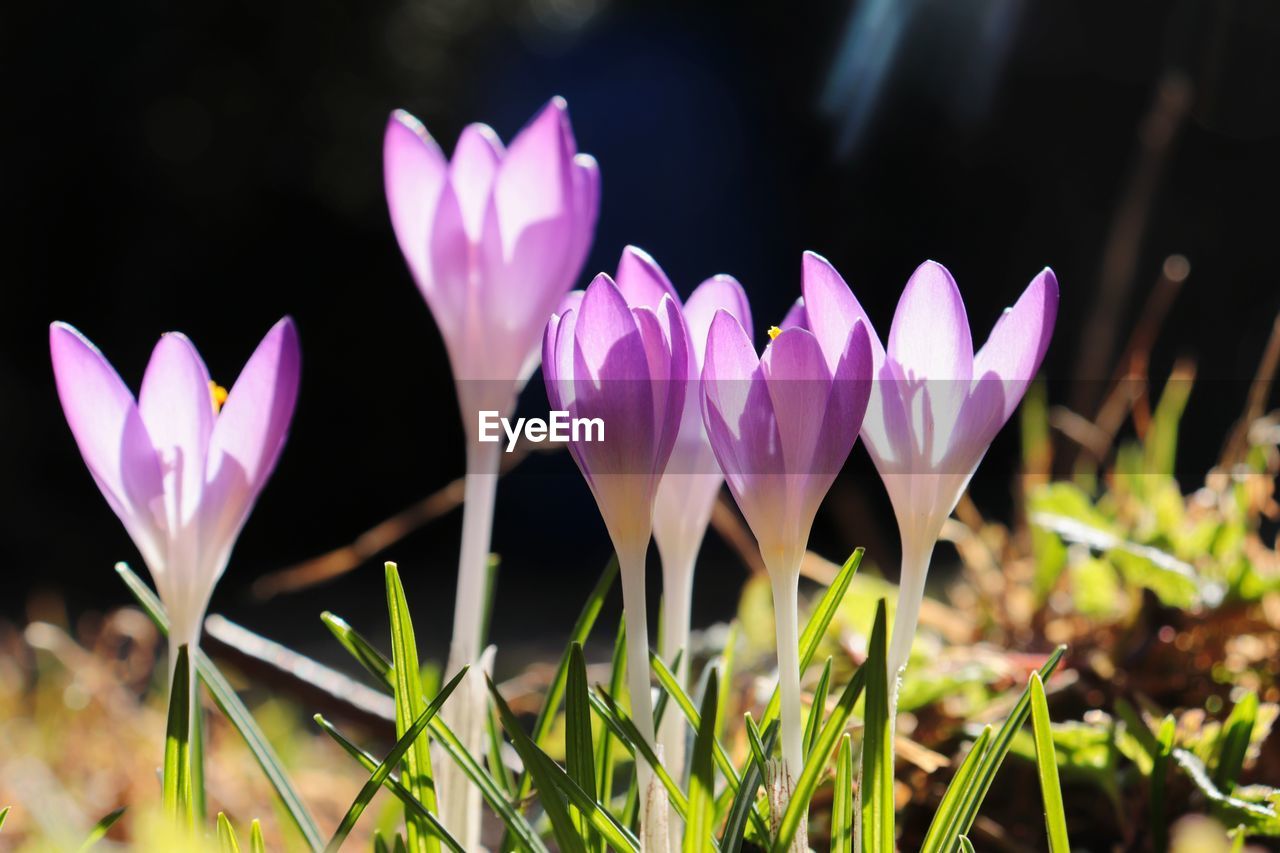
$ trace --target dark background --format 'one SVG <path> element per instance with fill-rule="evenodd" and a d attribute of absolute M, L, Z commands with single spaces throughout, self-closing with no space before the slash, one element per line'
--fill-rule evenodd
<path fill-rule="evenodd" d="M 55 399 L 47 357 L 47 323 L 60 318 L 81 327 L 136 388 L 155 338 L 168 328 L 187 331 L 226 386 L 271 323 L 286 312 L 298 319 L 304 350 L 303 388 L 291 440 L 214 597 L 214 607 L 281 640 L 315 651 L 328 645 L 316 613 L 329 607 L 382 636 L 382 582 L 377 560 L 327 586 L 259 605 L 247 593 L 254 577 L 340 545 L 462 473 L 461 434 L 448 366 L 437 331 L 400 258 L 382 200 L 380 143 L 388 111 L 403 106 L 420 117 L 448 152 L 464 123 L 486 120 L 507 140 L 553 93 L 567 97 L 580 147 L 600 160 L 604 202 L 587 274 L 612 269 L 626 242 L 651 251 L 684 293 L 713 272 L 734 273 L 747 287 L 760 333 L 796 298 L 801 250 L 825 253 L 845 275 L 883 332 L 909 272 L 926 257 L 944 262 L 959 280 L 979 344 L 999 312 L 1046 263 L 1059 273 L 1063 304 L 1045 369 L 1055 403 L 1091 396 L 1085 381 L 1103 379 L 1082 356 L 1120 346 L 1168 254 L 1184 253 L 1192 269 L 1153 353 L 1152 376 L 1163 378 L 1177 355 L 1194 355 L 1200 368 L 1179 460 L 1185 486 L 1197 484 L 1236 417 L 1280 303 L 1273 263 L 1280 193 L 1280 13 L 1266 0 L 1145 3 L 995 0 L 764 4 L 571 0 L 341 2 L 13 3 L 0 7 L 6 109 L 0 139 L 6 208 L 0 360 L 0 612 L 19 618 L 31 592 L 57 590 L 74 614 L 127 600 L 110 565 L 135 551 L 84 469 Z M 505 556 L 493 637 L 514 656 L 561 640 L 609 550 L 602 523 L 567 453 L 530 460 L 500 488 L 494 548 Z M 881 485 L 858 447 L 815 530 L 814 548 L 836 560 L 860 543 L 894 577 L 897 540 Z M 401 564 L 423 643 L 438 654 L 448 640 L 460 515 L 454 512 L 387 552 Z M 702 563 L 695 597 L 700 624 L 732 613 L 744 569 L 712 534 Z M 1152 172 L 1130 273 L 1107 279 L 1102 260 L 1118 207 L 1143 169 Z M 1016 427 L 1000 437 L 972 487 L 979 507 L 1007 516 L 1017 450 Z M 1161 84 L 1187 96 L 1188 115 L 1143 126 Z M 1120 340 L 1099 345 L 1088 332 L 1114 319 Z M 537 376 L 523 399 L 530 411 L 546 406 Z"/>

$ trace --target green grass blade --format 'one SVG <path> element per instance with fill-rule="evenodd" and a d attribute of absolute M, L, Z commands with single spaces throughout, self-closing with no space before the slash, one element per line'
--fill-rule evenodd
<path fill-rule="evenodd" d="M 993 728 L 987 724 L 976 739 L 954 775 L 936 811 L 921 848 L 921 853 L 939 853 L 943 838 L 949 837 L 959 820 L 959 815 L 964 795 L 969 788 L 993 735 Z"/>
<path fill-rule="evenodd" d="M 1156 737 L 1156 749 L 1153 755 L 1150 795 L 1150 812 L 1153 847 L 1156 853 L 1164 853 L 1168 846 L 1168 836 L 1166 796 L 1167 774 L 1176 736 L 1176 721 L 1172 715 L 1166 715 Z"/>
<path fill-rule="evenodd" d="M 959 836 L 959 842 L 962 853 L 976 853 L 975 848 L 967 836 Z"/>
<path fill-rule="evenodd" d="M 234 829 L 224 812 L 219 812 L 217 819 L 217 833 L 218 845 L 221 853 L 240 853 L 240 847 Z"/>
<path fill-rule="evenodd" d="M 546 740 L 552 728 L 564 694 L 569 665 L 572 643 L 585 644 L 594 626 L 605 599 L 616 579 L 619 571 L 619 565 L 615 555 L 609 562 L 587 599 L 574 625 L 565 651 L 558 665 L 556 673 L 548 689 L 544 703 L 535 721 L 530 738 L 540 748 L 544 748 Z M 527 771 L 522 777 L 518 791 L 518 799 L 528 795 L 532 782 Z"/>
<path fill-rule="evenodd" d="M 194 826 L 194 814 L 192 810 L 190 775 L 190 679 L 191 675 L 189 649 L 184 643 L 177 651 L 168 709 L 163 774 L 163 801 L 165 812 L 180 825 L 189 829 Z"/>
<path fill-rule="evenodd" d="M 612 747 L 612 732 L 606 727 L 600 734 L 596 747 L 596 755 L 597 801 L 607 806 L 612 802 L 614 766 L 614 755 Z M 611 663 L 609 691 L 611 695 L 618 695 L 625 687 L 625 624 L 621 619 L 616 634 Z"/>
<path fill-rule="evenodd" d="M 687 819 L 688 799 L 659 761 L 654 750 L 641 735 L 630 718 L 603 688 L 597 685 L 597 691 L 589 696 L 592 707 L 600 718 L 624 746 L 638 761 L 641 757 L 653 768 L 655 775 L 667 790 L 673 810 L 683 819 Z"/>
<path fill-rule="evenodd" d="M 587 679 L 586 664 L 581 645 L 575 642 L 570 645 L 570 664 L 567 675 L 565 697 L 566 736 L 565 752 L 568 776 L 585 791 L 595 794 L 597 787 L 595 777 L 595 759 L 591 726 L 590 692 Z M 594 844 L 596 836 L 589 828 L 589 823 L 582 817 L 580 824 L 582 835 Z"/>
<path fill-rule="evenodd" d="M 407 809 L 411 810 L 432 825 L 433 830 L 449 848 L 455 851 L 460 850 L 460 845 L 439 821 L 396 777 L 393 771 L 383 781 L 383 785 L 397 797 Z M 318 714 L 313 719 L 333 740 L 368 772 L 372 774 L 377 770 L 380 762 L 348 739 L 331 723 Z"/>
<path fill-rule="evenodd" d="M 715 828 L 715 768 L 714 755 L 716 720 L 719 693 L 717 676 L 714 668 L 710 668 L 701 708 L 701 723 L 695 737 L 690 772 L 688 813 L 686 819 L 683 853 L 712 853 L 715 848 L 713 840 Z"/>
<path fill-rule="evenodd" d="M 825 633 L 836 613 L 860 564 L 865 549 L 856 548 L 823 595 L 799 637 L 800 670 L 801 676 L 811 662 Z M 775 687 L 773 694 L 761 717 L 760 726 L 765 727 L 778 716 L 781 701 L 779 689 Z"/>
<path fill-rule="evenodd" d="M 190 761 L 190 782 L 193 814 L 196 825 L 202 825 L 207 815 L 207 807 L 204 780 L 204 729 L 205 725 L 198 691 L 191 712 L 191 739 L 189 755 Z"/>
<path fill-rule="evenodd" d="M 807 758 L 814 745 L 822 723 L 825 717 L 825 706 L 829 690 L 832 662 L 832 658 L 828 657 L 814 691 L 803 739 L 803 753 Z"/>
<path fill-rule="evenodd" d="M 321 613 L 321 620 L 343 647 L 351 654 L 353 658 L 375 677 L 377 686 L 383 689 L 391 696 L 394 692 L 391 662 L 343 619 L 328 611 Z"/>
<path fill-rule="evenodd" d="M 695 707 L 693 701 L 681 687 L 672 671 L 652 650 L 650 656 L 652 669 L 665 696 L 669 697 L 682 712 L 695 734 L 701 731 L 701 714 Z M 736 791 L 740 783 L 739 776 L 723 746 L 718 741 L 713 741 L 713 758 L 731 790 Z"/>
<path fill-rule="evenodd" d="M 940 849 L 949 853 L 958 843 L 958 837 L 968 833 L 999 768 L 1006 757 L 1016 733 L 1025 723 L 1030 713 L 1030 690 L 1024 690 L 1004 724 L 995 736 L 981 758 L 975 771 L 972 784 L 964 791 L 953 836 L 942 838 Z M 1058 646 L 1039 671 L 1042 680 L 1046 680 L 1056 668 L 1066 650 L 1066 646 Z"/>
<path fill-rule="evenodd" d="M 225 677 L 204 652 L 198 649 L 195 658 L 198 675 L 208 688 L 216 703 L 244 740 L 297 828 L 312 851 L 320 851 L 324 845 L 324 840 L 314 819 L 289 779 L 280 760 L 250 713 Z M 159 600 L 147 585 L 124 562 L 115 566 L 117 572 L 144 611 L 162 633 L 167 636 L 169 628 L 168 619 Z"/>
<path fill-rule="evenodd" d="M 1065 814 L 1058 773 L 1049 713 L 1043 683 L 1038 672 L 1033 672 L 1030 678 L 1031 709 L 1037 766 L 1044 807 L 1050 853 L 1070 853 Z"/>
<path fill-rule="evenodd" d="M 843 732 L 857 700 L 863 691 L 869 668 L 865 663 L 853 675 L 819 735 L 813 754 L 813 759 L 806 764 L 794 788 L 791 799 L 784 813 L 772 848 L 775 853 L 783 853 L 788 850 L 806 813 L 808 805 L 826 769 L 827 763 L 826 757 L 830 756 Z"/>
<path fill-rule="evenodd" d="M 431 719 L 430 729 L 438 744 L 459 767 L 468 778 L 480 791 L 482 796 L 506 827 L 510 841 L 521 848 L 539 853 L 546 853 L 547 849 L 538 834 L 524 817 L 509 802 L 498 783 L 466 749 L 456 735 L 440 717 Z"/>
<path fill-rule="evenodd" d="M 865 719 L 862 755 L 862 842 L 865 853 L 895 853 L 894 776 L 894 753 L 889 716 L 889 690 L 887 666 L 886 615 L 885 601 L 881 599 L 878 605 L 865 663 L 860 669 L 868 671 L 866 682 Z M 825 764 L 826 754 L 819 752 L 810 759 L 810 765 Z"/>
<path fill-rule="evenodd" d="M 109 813 L 98 821 L 88 834 L 84 841 L 78 849 L 78 853 L 82 853 L 90 849 L 105 837 L 111 828 L 124 814 L 127 808 L 122 806 Z M 0 811 L 0 826 L 3 826 L 4 818 L 8 811 L 8 807 Z"/>
<path fill-rule="evenodd" d="M 251 822 L 249 847 L 251 853 L 266 853 L 266 847 L 259 820 L 255 819 Z"/>
<path fill-rule="evenodd" d="M 768 726 L 762 737 L 749 714 L 745 718 L 748 730 L 752 757 L 743 773 L 742 783 L 730 806 L 721 838 L 721 853 L 739 853 L 744 839 L 748 820 L 754 817 L 760 821 L 757 830 L 760 839 L 767 839 L 770 832 L 755 810 L 757 793 L 764 778 L 765 756 L 771 754 L 778 735 L 779 725 L 776 720 Z"/>
<path fill-rule="evenodd" d="M 837 761 L 837 770 L 833 793 L 831 825 L 831 853 L 852 853 L 854 827 L 853 764 L 850 734 L 846 733 L 841 738 Z"/>
<path fill-rule="evenodd" d="M 1257 718 L 1259 703 L 1257 693 L 1249 690 L 1234 707 L 1222 727 L 1216 746 L 1216 760 L 1212 777 L 1217 787 L 1225 791 L 1230 791 L 1241 773 Z"/>
<path fill-rule="evenodd" d="M 468 667 L 463 667 L 459 672 L 425 709 L 413 720 L 381 763 L 376 767 L 371 776 L 362 787 L 326 846 L 327 853 L 334 853 L 339 850 L 368 804 L 396 767 L 411 754 L 420 737 L 427 729 L 431 721 L 465 675 Z M 405 821 L 408 827 L 413 827 L 415 823 L 424 828 L 426 832 L 434 832 L 434 827 L 415 810 L 405 810 L 413 815 Z M 462 848 L 453 841 L 449 846 L 460 853 Z M 433 835 L 438 845 L 440 840 Z"/>
<path fill-rule="evenodd" d="M 488 687 L 504 727 L 539 791 L 539 799 L 550 821 L 563 853 L 585 853 L 585 846 L 571 820 L 566 804 L 571 805 L 578 810 L 615 850 L 625 853 L 638 853 L 640 846 L 638 840 L 608 812 L 600 808 L 591 795 L 587 794 L 566 772 L 543 752 L 524 731 L 492 680 L 488 680 Z"/>
<path fill-rule="evenodd" d="M 397 832 L 394 838 L 393 847 L 393 853 L 408 853 L 405 838 L 401 834 Z"/>
<path fill-rule="evenodd" d="M 396 737 L 403 737 L 423 714 L 424 702 L 416 640 L 403 588 L 395 562 L 386 562 L 385 567 L 387 601 L 392 637 L 392 671 L 395 687 Z M 432 812 L 437 810 L 434 788 L 430 783 L 432 778 L 429 738 L 415 739 L 408 744 L 404 773 L 406 785 L 416 798 Z M 412 853 L 438 853 L 439 840 L 431 833 L 429 824 L 416 814 L 406 814 L 407 845 Z M 330 849 L 336 849 L 330 841 Z"/>
<path fill-rule="evenodd" d="M 516 795 L 518 783 L 510 767 L 502 759 L 502 748 L 503 744 L 500 727 L 493 713 L 485 713 L 486 735 L 488 742 L 488 749 L 485 757 L 489 772 L 506 796 L 513 799 Z"/>
<path fill-rule="evenodd" d="M 0 808 L 0 829 L 2 829 L 5 821 L 10 811 L 11 807 L 7 806 Z"/>

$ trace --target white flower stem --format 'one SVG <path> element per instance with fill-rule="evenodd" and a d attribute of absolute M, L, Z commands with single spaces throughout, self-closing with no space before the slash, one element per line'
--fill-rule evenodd
<path fill-rule="evenodd" d="M 891 728 L 896 720 L 900 679 L 908 663 L 918 623 L 924 593 L 925 583 L 934 545 L 932 539 L 925 546 L 910 542 L 904 537 L 899 590 L 887 660 L 889 687 L 889 716 Z"/>
<path fill-rule="evenodd" d="M 663 584 L 663 614 L 660 654 L 668 666 L 680 654 L 679 663 L 673 673 L 681 688 L 688 692 L 691 653 L 689 647 L 693 578 L 696 553 L 687 555 L 662 554 Z M 685 717 L 670 704 L 659 725 L 658 739 L 661 745 L 664 765 L 678 785 L 685 787 L 685 757 L 688 728 Z M 683 829 L 683 820 L 674 811 L 669 814 L 669 842 L 671 850 L 678 849 Z"/>
<path fill-rule="evenodd" d="M 483 622 L 487 604 L 488 564 L 500 458 L 500 444 L 472 442 L 468 444 L 467 469 L 464 488 L 463 525 L 452 639 L 445 677 L 449 678 L 465 665 L 473 665 L 473 670 L 441 712 L 445 721 L 458 735 L 467 751 L 478 758 L 483 753 L 485 730 L 483 721 L 488 710 L 488 695 L 480 668 L 475 666 L 484 647 Z M 443 823 L 467 850 L 480 849 L 481 793 L 450 759 L 435 764 L 440 815 Z"/>
<path fill-rule="evenodd" d="M 783 759 L 785 771 L 792 781 L 798 780 L 804 764 L 801 707 L 797 616 L 798 604 L 798 565 L 770 569 L 775 619 L 780 695 L 780 709 Z"/>
<path fill-rule="evenodd" d="M 631 717 L 639 733 L 651 747 L 655 744 L 652 698 L 649 673 L 649 647 L 647 619 L 645 579 L 645 549 L 639 547 L 618 552 L 623 588 L 628 688 L 631 700 Z M 642 839 L 650 818 L 651 801 L 644 793 L 649 791 L 654 775 L 653 770 L 641 755 L 636 755 L 637 780 L 642 804 L 640 819 Z"/>

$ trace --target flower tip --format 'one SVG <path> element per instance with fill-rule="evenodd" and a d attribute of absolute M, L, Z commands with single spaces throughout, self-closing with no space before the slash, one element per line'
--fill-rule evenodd
<path fill-rule="evenodd" d="M 552 96 L 548 102 L 548 107 L 553 108 L 559 112 L 564 113 L 568 113 L 568 104 L 566 99 L 562 96 L 557 94 Z"/>

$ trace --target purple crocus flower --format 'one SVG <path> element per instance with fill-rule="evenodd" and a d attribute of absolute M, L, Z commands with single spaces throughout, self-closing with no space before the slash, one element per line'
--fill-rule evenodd
<path fill-rule="evenodd" d="M 803 766 L 797 627 L 797 589 L 800 565 L 818 506 L 850 453 L 866 411 L 871 383 L 871 352 L 867 328 L 861 323 L 847 328 L 832 359 L 825 356 L 817 338 L 805 328 L 772 329 L 763 355 L 757 356 L 749 336 L 737 320 L 721 310 L 712 322 L 702 377 L 702 406 L 708 436 L 731 492 L 757 540 L 772 583 L 777 634 L 784 769 L 794 783 Z"/>
<path fill-rule="evenodd" d="M 708 334 L 715 313 L 723 308 L 749 329 L 751 325 L 750 308 L 743 288 L 732 276 L 718 275 L 701 282 L 681 309 L 689 342 L 689 377 L 681 424 L 666 471 L 658 487 L 653 518 L 653 536 L 661 559 L 663 578 L 663 617 L 659 651 L 668 662 L 687 647 L 690 628 L 692 584 L 695 564 L 723 479 L 704 427 L 698 390 Z M 665 295 L 680 306 L 680 300 L 668 277 L 652 257 L 636 247 L 625 248 L 614 280 L 629 306 L 657 309 Z M 660 735 L 666 765 L 676 779 L 680 779 L 684 768 L 685 723 L 677 714 L 663 718 Z M 675 673 L 682 686 L 688 687 L 689 657 L 686 650 Z"/>
<path fill-rule="evenodd" d="M 283 447 L 297 400 L 300 359 L 298 336 L 292 319 L 285 317 L 269 331 L 250 358 L 229 393 L 214 384 L 196 348 L 182 333 L 164 334 L 153 350 L 137 400 L 101 352 L 74 327 L 55 322 L 50 329 L 51 355 L 58 393 L 69 425 L 89 471 L 140 552 L 169 616 L 171 651 L 184 644 L 195 649 L 212 590 L 225 569 L 236 540 Z"/>
<path fill-rule="evenodd" d="M 553 315 L 544 335 L 543 368 L 550 405 L 582 423 L 597 420 L 604 434 L 583 427 L 569 442 L 570 450 L 594 495 L 617 554 L 622 574 L 627 641 L 627 667 L 633 714 L 638 729 L 651 745 L 655 739 L 649 671 L 645 592 L 645 558 L 652 531 L 655 496 L 680 430 L 688 377 L 689 350 L 686 329 L 676 300 L 664 292 L 653 307 L 632 307 L 609 275 L 599 274 L 583 294 L 570 294 L 561 312 Z M 665 838 L 666 830 L 650 819 L 649 809 L 654 805 L 652 769 L 639 757 L 637 763 L 642 801 L 642 837 Z M 620 277 L 630 278 L 629 264 L 640 259 L 635 253 L 624 256 Z"/>
<path fill-rule="evenodd" d="M 906 665 L 913 640 L 930 559 L 943 524 L 955 506 L 997 432 L 1010 417 L 1041 364 L 1054 328 L 1059 296 L 1056 277 L 1047 267 L 1032 280 L 1014 306 L 999 317 L 985 345 L 975 353 L 965 307 L 954 279 L 942 265 L 926 261 L 911 275 L 898 304 L 886 347 L 879 340 L 864 311 L 838 272 L 820 255 L 807 254 L 804 294 L 805 318 L 831 363 L 851 325 L 870 328 L 876 383 L 861 434 L 888 492 L 899 524 L 903 552 L 899 596 L 889 652 L 889 673 L 895 676 Z M 890 679 L 896 696 L 896 677 Z"/>
<path fill-rule="evenodd" d="M 463 527 L 449 672 L 478 661 L 483 643 L 481 621 L 501 446 L 478 441 L 481 412 L 511 415 L 517 396 L 538 363 L 540 336 L 548 318 L 580 273 L 595 229 L 599 202 L 599 172 L 594 158 L 578 152 L 564 100 L 554 97 L 505 148 L 494 132 L 482 123 L 465 127 L 449 161 L 419 121 L 401 110 L 391 116 L 384 142 L 385 189 L 395 235 L 415 280 L 436 321 L 449 354 L 467 442 Z M 479 845 L 481 794 L 450 761 L 440 766 L 439 799 L 443 820 L 466 848 Z M 470 751 L 478 754 L 484 738 L 483 719 L 488 695 L 478 666 L 443 713 Z"/>

